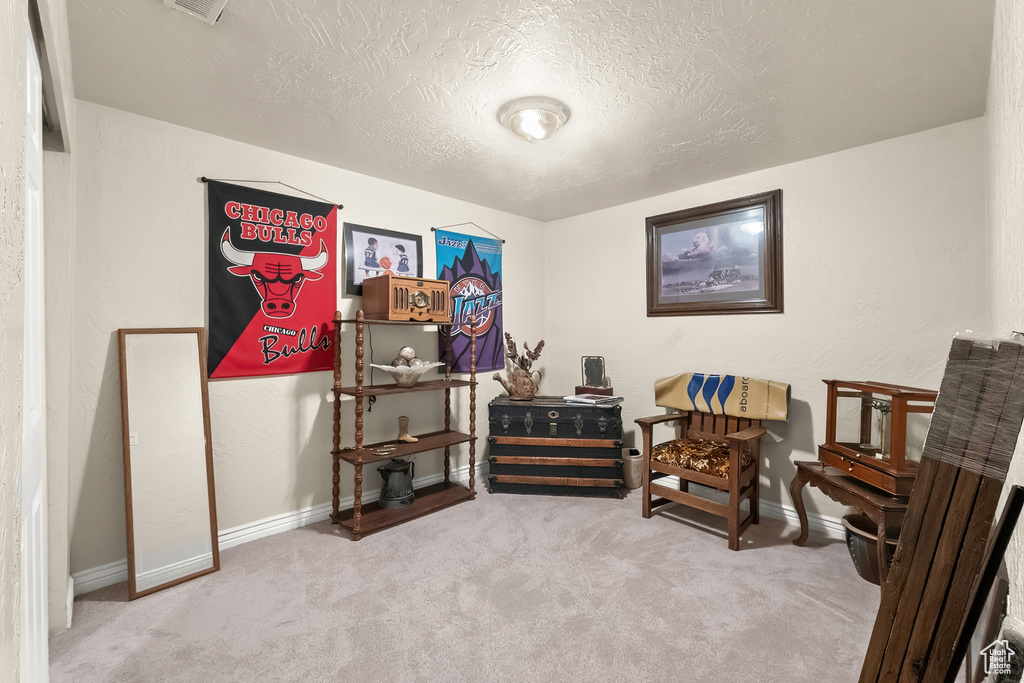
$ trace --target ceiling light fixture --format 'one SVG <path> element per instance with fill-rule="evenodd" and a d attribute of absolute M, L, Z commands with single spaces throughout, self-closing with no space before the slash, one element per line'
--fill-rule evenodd
<path fill-rule="evenodd" d="M 566 105 L 554 99 L 545 97 L 524 97 L 506 103 L 498 110 L 498 120 L 519 137 L 531 143 L 551 137 L 570 118 L 570 111 Z"/>

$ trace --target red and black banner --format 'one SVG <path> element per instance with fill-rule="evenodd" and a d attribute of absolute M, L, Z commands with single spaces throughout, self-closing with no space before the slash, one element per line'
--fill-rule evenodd
<path fill-rule="evenodd" d="M 209 232 L 209 304 L 208 371 L 211 378 L 259 376 L 329 370 L 334 367 L 330 323 L 337 305 L 336 279 L 337 205 L 247 188 L 211 180 L 208 184 Z"/>

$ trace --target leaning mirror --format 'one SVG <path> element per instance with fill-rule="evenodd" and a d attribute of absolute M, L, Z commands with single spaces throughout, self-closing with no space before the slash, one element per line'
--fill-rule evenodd
<path fill-rule="evenodd" d="M 118 333 L 129 582 L 130 601 L 219 569 L 219 559 L 210 425 L 205 363 L 205 342 L 202 328 L 119 329 Z"/>

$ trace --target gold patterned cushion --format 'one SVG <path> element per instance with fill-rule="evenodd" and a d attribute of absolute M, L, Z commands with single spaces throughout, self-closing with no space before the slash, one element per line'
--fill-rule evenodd
<path fill-rule="evenodd" d="M 722 478 L 728 478 L 730 466 L 730 449 L 728 445 L 700 439 L 679 439 L 661 444 L 652 449 L 651 458 L 663 463 Z M 751 462 L 750 454 L 744 450 L 741 454 L 742 468 L 746 468 Z"/>

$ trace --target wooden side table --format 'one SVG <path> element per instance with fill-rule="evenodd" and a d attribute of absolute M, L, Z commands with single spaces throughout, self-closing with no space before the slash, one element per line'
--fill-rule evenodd
<path fill-rule="evenodd" d="M 881 587 L 885 585 L 889 568 L 886 558 L 886 529 L 893 526 L 901 528 L 910 496 L 893 496 L 845 474 L 841 471 L 816 461 L 796 461 L 797 473 L 790 485 L 790 492 L 800 520 L 801 534 L 792 543 L 801 547 L 807 540 L 809 531 L 806 513 L 802 497 L 802 491 L 805 485 L 810 484 L 841 504 L 853 507 L 877 524 L 877 549 Z"/>

